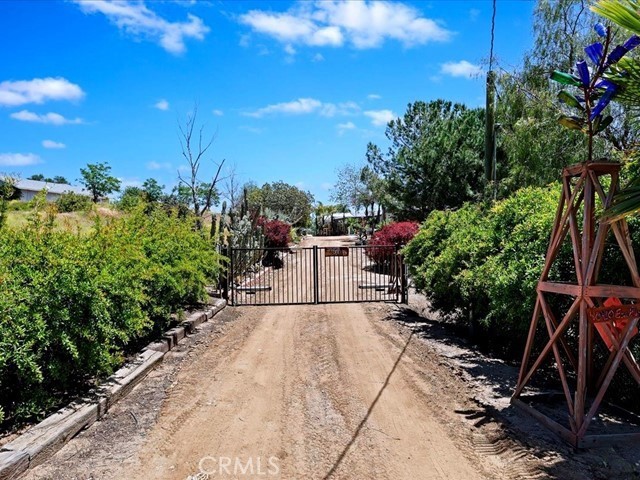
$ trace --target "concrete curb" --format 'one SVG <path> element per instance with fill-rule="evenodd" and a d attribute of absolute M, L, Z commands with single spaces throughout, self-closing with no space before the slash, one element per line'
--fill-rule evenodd
<path fill-rule="evenodd" d="M 191 314 L 180 326 L 165 332 L 162 340 L 150 344 L 138 355 L 134 361 L 121 368 L 96 390 L 91 398 L 75 402 L 51 415 L 0 449 L 0 480 L 14 480 L 28 469 L 43 463 L 79 432 L 104 416 L 108 409 L 125 396 L 139 383 L 143 380 L 150 371 L 162 362 L 164 355 L 173 348 L 188 334 L 194 333 L 198 325 L 211 319 L 226 306 L 226 300 L 217 300 L 214 304 L 205 310 Z"/>

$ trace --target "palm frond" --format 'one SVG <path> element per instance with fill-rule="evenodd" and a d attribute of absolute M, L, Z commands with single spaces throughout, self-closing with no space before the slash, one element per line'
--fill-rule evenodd
<path fill-rule="evenodd" d="M 610 20 L 618 25 L 640 35 L 640 0 L 600 0 L 590 7 L 592 11 Z"/>
<path fill-rule="evenodd" d="M 618 192 L 613 198 L 612 205 L 603 212 L 601 219 L 613 222 L 636 212 L 640 211 L 640 180 L 632 182 L 626 187 Z"/>
<path fill-rule="evenodd" d="M 628 106 L 640 106 L 640 60 L 637 58 L 622 58 L 618 64 L 611 66 L 609 71 L 605 74 L 605 78 L 620 87 L 616 94 L 616 101 L 624 104 Z"/>

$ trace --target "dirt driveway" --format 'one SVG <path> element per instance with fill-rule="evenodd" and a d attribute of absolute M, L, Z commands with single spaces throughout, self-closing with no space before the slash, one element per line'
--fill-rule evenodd
<path fill-rule="evenodd" d="M 408 319 L 405 307 L 381 303 L 228 308 L 165 357 L 165 362 L 101 421 L 74 439 L 45 464 L 27 473 L 26 479 L 173 479 L 256 478 L 302 479 L 493 479 L 550 478 L 553 465 L 565 465 L 558 471 L 562 478 L 585 478 L 584 471 L 570 464 L 563 454 L 544 454 L 507 437 L 502 428 L 478 410 L 478 403 L 463 371 L 446 360 L 453 350 L 436 351 L 414 329 L 398 324 L 397 319 Z M 463 354 L 467 364 L 471 355 Z"/>

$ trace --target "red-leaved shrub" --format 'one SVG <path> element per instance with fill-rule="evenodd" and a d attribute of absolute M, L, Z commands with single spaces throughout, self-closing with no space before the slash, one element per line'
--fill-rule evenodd
<path fill-rule="evenodd" d="M 283 221 L 277 220 L 267 220 L 262 223 L 263 230 L 265 237 L 265 246 L 271 248 L 287 248 L 292 239 L 291 238 L 291 226 Z"/>
<path fill-rule="evenodd" d="M 414 222 L 398 222 L 392 223 L 385 226 L 380 230 L 374 233 L 366 248 L 366 254 L 370 259 L 379 264 L 389 261 L 395 250 L 395 245 L 405 246 L 417 233 L 419 228 L 418 224 Z"/>

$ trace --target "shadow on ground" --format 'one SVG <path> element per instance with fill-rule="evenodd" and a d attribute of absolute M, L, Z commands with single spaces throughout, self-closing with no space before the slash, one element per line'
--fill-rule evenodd
<path fill-rule="evenodd" d="M 640 479 L 640 442 L 583 450 L 577 450 L 565 443 L 528 415 L 508 402 L 515 388 L 519 367 L 477 352 L 469 342 L 457 334 L 451 326 L 440 320 L 428 318 L 428 309 L 418 308 L 426 311 L 421 314 L 412 308 L 398 305 L 387 318 L 408 328 L 413 336 L 425 343 L 427 348 L 435 352 L 442 363 L 451 369 L 453 374 L 461 377 L 468 386 L 470 399 L 476 404 L 477 408 L 455 411 L 472 425 L 472 443 L 480 453 L 496 457 L 497 463 L 506 465 L 506 478 L 611 479 Z M 521 472 L 515 463 L 526 464 L 522 459 L 528 456 L 531 464 L 537 464 L 535 469 L 524 468 Z"/>

